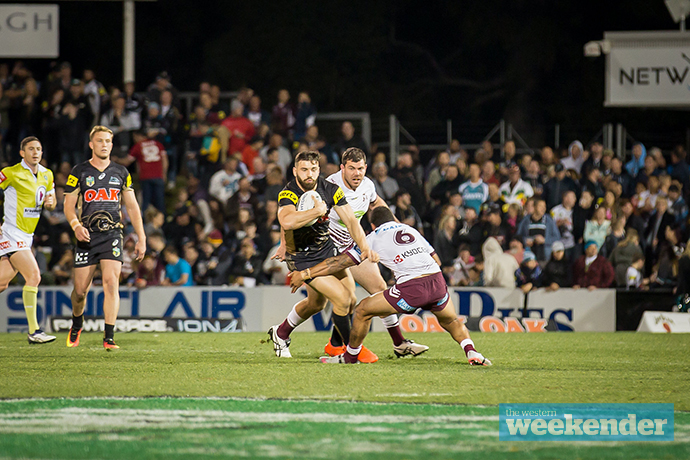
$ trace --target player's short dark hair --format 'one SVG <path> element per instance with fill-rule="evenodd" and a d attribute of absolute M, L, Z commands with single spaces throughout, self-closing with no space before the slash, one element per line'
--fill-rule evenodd
<path fill-rule="evenodd" d="M 368 216 L 370 223 L 377 227 L 384 224 L 388 222 L 395 221 L 395 218 L 389 208 L 385 206 L 378 206 L 372 210 L 369 216 Z"/>
<path fill-rule="evenodd" d="M 23 151 L 25 150 L 25 146 L 29 143 L 35 141 L 40 142 L 38 138 L 34 136 L 30 136 L 23 139 L 20 144 L 20 150 Z"/>
<path fill-rule="evenodd" d="M 319 161 L 320 153 L 317 151 L 303 151 L 299 152 L 295 158 L 295 165 L 301 161 L 307 161 L 312 163 L 316 162 L 317 164 Z"/>
<path fill-rule="evenodd" d="M 349 161 L 356 163 L 363 160 L 366 165 L 366 156 L 364 152 L 360 149 L 355 147 L 351 147 L 342 152 L 341 163 L 344 165 Z"/>

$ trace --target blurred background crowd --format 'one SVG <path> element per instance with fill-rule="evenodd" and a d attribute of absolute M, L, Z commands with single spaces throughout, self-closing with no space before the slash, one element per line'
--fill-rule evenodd
<path fill-rule="evenodd" d="M 89 158 L 88 133 L 95 124 L 107 125 L 115 133 L 112 159 L 130 168 L 144 216 L 149 251 L 141 264 L 133 261 L 135 238 L 130 225 L 126 229 L 122 282 L 141 288 L 160 285 L 232 285 L 285 284 L 287 266 L 273 259 L 281 235 L 277 217 L 277 194 L 292 177 L 293 157 L 302 150 L 318 150 L 321 154 L 321 174 L 325 177 L 339 170 L 339 155 L 349 147 L 359 147 L 368 155 L 368 175 L 397 218 L 421 231 L 437 250 L 450 286 L 491 286 L 557 289 L 561 287 L 646 289 L 665 288 L 688 292 L 688 200 L 690 173 L 683 145 L 668 151 L 638 143 L 622 159 L 596 141 L 588 145 L 574 139 L 564 150 L 544 146 L 539 151 L 519 152 L 511 140 L 501 145 L 485 140 L 480 149 L 466 151 L 458 139 L 424 162 L 416 145 L 406 146 L 391 159 L 390 152 L 366 143 L 352 121 L 344 121 L 337 136 L 325 137 L 320 131 L 309 93 L 282 89 L 276 94 L 258 95 L 249 88 L 240 88 L 233 99 L 223 99 L 221 87 L 202 81 L 188 116 L 183 111 L 171 76 L 163 71 L 147 86 L 128 81 L 121 87 L 104 88 L 92 69 L 73 69 L 67 61 L 56 65 L 44 79 L 38 81 L 21 61 L 0 63 L 0 160 L 2 167 L 20 162 L 19 143 L 25 136 L 36 135 L 44 146 L 44 164 L 55 172 L 58 207 L 52 212 L 45 211 L 33 241 L 45 283 L 70 284 L 74 239 L 62 209 L 64 186 L 72 166 Z"/>

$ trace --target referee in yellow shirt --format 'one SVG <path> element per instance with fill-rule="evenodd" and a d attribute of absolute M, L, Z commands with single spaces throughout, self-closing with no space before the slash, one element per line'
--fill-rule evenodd
<path fill-rule="evenodd" d="M 41 214 L 42 208 L 53 210 L 56 205 L 53 172 L 39 164 L 43 154 L 41 142 L 35 137 L 28 137 L 22 140 L 20 147 L 21 162 L 13 166 L 4 168 L 0 173 L 0 187 L 5 191 L 4 218 L 0 233 L 0 292 L 4 291 L 17 272 L 21 273 L 26 282 L 23 291 L 23 301 L 29 328 L 28 340 L 30 344 L 40 344 L 54 341 L 55 337 L 44 333 L 39 326 L 36 313 L 38 288 L 41 278 L 40 270 L 32 251 L 33 235 Z"/>

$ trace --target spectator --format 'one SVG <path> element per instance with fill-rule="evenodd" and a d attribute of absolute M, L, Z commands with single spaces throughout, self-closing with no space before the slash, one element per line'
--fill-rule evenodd
<path fill-rule="evenodd" d="M 257 130 L 262 124 L 266 125 L 270 125 L 271 121 L 270 114 L 266 111 L 261 109 L 261 99 L 258 95 L 254 95 L 250 98 L 248 106 L 245 109 L 244 116 L 250 120 Z"/>
<path fill-rule="evenodd" d="M 551 211 L 551 216 L 555 222 L 561 236 L 560 240 L 567 254 L 566 260 L 573 261 L 573 249 L 575 245 L 573 214 L 574 209 L 577 202 L 575 192 L 571 191 L 565 191 L 563 195 L 562 203 L 554 207 Z"/>
<path fill-rule="evenodd" d="M 144 228 L 147 239 L 149 239 L 155 235 L 161 237 L 165 242 L 165 235 L 163 231 L 163 227 L 165 223 L 165 215 L 159 210 L 154 207 L 150 207 L 144 211 L 145 224 Z"/>
<path fill-rule="evenodd" d="M 242 158 L 242 162 L 247 166 L 249 174 L 253 176 L 258 173 L 255 169 L 255 160 L 260 160 L 265 166 L 265 163 L 258 153 L 264 147 L 264 140 L 259 136 L 254 135 L 241 152 Z M 265 167 L 257 174 L 265 173 Z"/>
<path fill-rule="evenodd" d="M 578 174 L 582 174 L 581 173 L 582 166 L 585 160 L 584 155 L 584 149 L 583 145 L 579 140 L 575 140 L 569 145 L 568 150 L 568 156 L 562 159 L 561 163 L 566 170 L 575 170 Z"/>
<path fill-rule="evenodd" d="M 520 167 L 516 164 L 512 164 L 508 170 L 508 180 L 502 184 L 499 190 L 503 201 L 509 205 L 515 203 L 523 207 L 527 199 L 533 196 L 534 192 L 531 186 L 520 178 Z"/>
<path fill-rule="evenodd" d="M 488 185 L 495 184 L 498 188 L 501 184 L 500 179 L 496 175 L 496 167 L 494 162 L 488 159 L 482 166 L 482 180 Z"/>
<path fill-rule="evenodd" d="M 68 285 L 71 280 L 72 280 L 74 264 L 74 255 L 72 249 L 68 249 L 59 256 L 59 260 L 53 266 L 51 271 L 55 279 L 55 285 Z"/>
<path fill-rule="evenodd" d="M 368 147 L 364 140 L 361 136 L 355 136 L 355 129 L 353 125 L 350 121 L 344 121 L 341 126 L 341 136 L 336 145 L 336 151 L 339 155 L 349 148 L 354 147 L 361 149 L 367 156 L 369 153 Z"/>
<path fill-rule="evenodd" d="M 433 246 L 441 262 L 441 267 L 444 268 L 452 266 L 457 253 L 457 247 L 455 239 L 455 233 L 457 222 L 456 218 L 451 215 L 444 215 L 441 219 L 438 230 L 436 233 Z"/>
<path fill-rule="evenodd" d="M 544 184 L 542 176 L 539 162 L 535 160 L 531 160 L 526 168 L 527 172 L 525 176 L 525 181 L 532 187 L 535 196 L 541 197 L 543 194 Z"/>
<path fill-rule="evenodd" d="M 677 146 L 671 153 L 671 163 L 668 167 L 668 172 L 673 179 L 678 181 L 681 184 L 683 192 L 687 195 L 690 188 L 690 169 L 686 161 L 686 150 L 681 146 Z"/>
<path fill-rule="evenodd" d="M 434 161 L 429 164 L 433 166 L 428 173 L 425 185 L 425 191 L 428 197 L 429 196 L 433 188 L 443 180 L 446 174 L 446 171 L 450 162 L 450 156 L 448 152 L 444 151 L 438 152 Z"/>
<path fill-rule="evenodd" d="M 233 156 L 237 153 L 242 153 L 248 143 L 255 134 L 255 128 L 251 121 L 243 116 L 244 110 L 242 103 L 237 100 L 233 100 L 231 104 L 231 109 L 230 116 L 226 118 L 221 122 L 221 126 L 227 129 L 228 138 L 221 136 L 221 142 L 227 150 L 229 156 Z M 226 141 L 228 143 L 226 148 Z"/>
<path fill-rule="evenodd" d="M 137 289 L 142 289 L 149 286 L 157 286 L 161 284 L 164 273 L 164 267 L 158 263 L 157 259 L 153 253 L 147 253 L 137 269 L 136 278 L 134 285 Z"/>
<path fill-rule="evenodd" d="M 464 217 L 461 222 L 458 232 L 458 244 L 465 244 L 469 245 L 472 255 L 479 255 L 482 247 L 483 237 L 483 228 L 478 218 L 476 211 L 471 207 L 464 207 Z"/>
<path fill-rule="evenodd" d="M 677 284 L 678 272 L 678 260 L 684 249 L 683 243 L 679 240 L 679 232 L 671 226 L 665 228 L 665 241 L 659 245 L 658 256 L 657 260 L 652 269 L 652 274 L 650 278 L 655 287 L 671 287 Z"/>
<path fill-rule="evenodd" d="M 426 204 L 423 189 L 423 185 L 419 180 L 415 172 L 413 156 L 411 151 L 406 151 L 401 153 L 398 157 L 397 167 L 391 172 L 391 176 L 396 179 L 400 188 L 406 190 L 411 196 L 411 202 L 415 209 L 421 214 L 425 213 Z"/>
<path fill-rule="evenodd" d="M 602 186 L 600 181 L 601 177 L 601 172 L 597 169 L 594 168 L 589 171 L 587 175 L 583 178 L 581 186 L 582 191 L 589 191 L 594 197 L 597 201 L 604 196 L 604 190 Z"/>
<path fill-rule="evenodd" d="M 687 226 L 688 211 L 688 207 L 685 200 L 682 195 L 678 186 L 674 184 L 669 187 L 668 195 L 670 206 L 670 212 L 675 218 L 675 223 L 681 227 L 684 232 Z"/>
<path fill-rule="evenodd" d="M 578 259 L 573 267 L 574 279 L 574 288 L 577 289 L 581 287 L 585 287 L 591 291 L 597 288 L 606 288 L 610 286 L 614 280 L 615 276 L 613 268 L 610 262 L 603 256 L 599 255 L 599 248 L 596 242 L 592 241 L 587 241 L 584 246 L 585 254 Z"/>
<path fill-rule="evenodd" d="M 277 133 L 273 133 L 269 139 L 269 143 L 260 150 L 260 155 L 269 163 L 273 161 L 269 158 L 271 150 L 275 150 L 277 153 L 277 158 L 274 162 L 279 165 L 283 172 L 287 172 L 293 162 L 291 152 L 283 145 L 283 137 Z"/>
<path fill-rule="evenodd" d="M 452 286 L 468 286 L 470 283 L 470 271 L 475 265 L 475 259 L 471 254 L 468 245 L 461 245 L 458 251 L 458 257 L 454 259 L 451 267 L 444 271 L 449 279 L 449 284 Z"/>
<path fill-rule="evenodd" d="M 584 233 L 586 222 L 591 219 L 595 211 L 594 198 L 591 192 L 587 191 L 583 191 L 578 204 L 573 211 L 573 234 L 576 246 L 580 248 L 575 251 L 582 255 L 582 245 L 584 242 Z"/>
<path fill-rule="evenodd" d="M 682 254 L 678 262 L 678 283 L 676 291 L 678 295 L 678 303 L 680 306 L 680 311 L 687 312 L 690 304 L 690 244 L 688 244 Z"/>
<path fill-rule="evenodd" d="M 107 126 L 114 132 L 112 155 L 122 157 L 126 156 L 131 145 L 131 133 L 141 128 L 141 120 L 138 112 L 125 111 L 125 96 L 121 94 L 113 98 L 112 103 L 112 108 L 102 115 L 100 124 Z"/>
<path fill-rule="evenodd" d="M 620 241 L 611 253 L 609 259 L 614 268 L 615 274 L 615 282 L 618 287 L 622 287 L 626 286 L 626 274 L 627 268 L 637 256 L 644 258 L 642 250 L 639 245 L 639 236 L 637 232 L 634 228 L 628 228 L 624 239 Z"/>
<path fill-rule="evenodd" d="M 586 158 L 582 166 L 581 170 L 582 176 L 587 176 L 592 169 L 597 169 L 600 171 L 605 171 L 606 167 L 604 157 L 604 149 L 602 144 L 598 142 L 593 142 L 590 146 L 589 150 L 590 154 L 588 158 Z"/>
<path fill-rule="evenodd" d="M 542 270 L 537 262 L 535 254 L 531 251 L 525 251 L 522 262 L 515 273 L 516 287 L 518 287 L 526 294 L 532 290 L 541 287 Z"/>
<path fill-rule="evenodd" d="M 399 189 L 395 195 L 395 205 L 391 207 L 397 220 L 402 223 L 409 225 L 423 233 L 422 221 L 417 211 L 411 203 L 410 193 L 403 189 Z"/>
<path fill-rule="evenodd" d="M 304 136 L 308 128 L 315 124 L 316 111 L 311 102 L 311 99 L 308 92 L 299 92 L 298 99 L 298 104 L 295 118 L 293 138 L 296 141 L 300 141 Z"/>
<path fill-rule="evenodd" d="M 646 154 L 646 150 L 644 144 L 638 143 L 633 145 L 632 152 L 633 158 L 627 163 L 626 163 L 625 167 L 629 175 L 636 179 L 640 171 L 644 169 Z"/>
<path fill-rule="evenodd" d="M 373 165 L 372 170 L 373 181 L 378 195 L 384 199 L 389 206 L 394 203 L 395 196 L 399 189 L 397 181 L 388 175 L 388 166 L 383 162 L 378 162 Z"/>
<path fill-rule="evenodd" d="M 144 102 L 142 98 L 135 92 L 136 90 L 135 81 L 127 81 L 124 85 L 124 89 L 123 93 L 125 100 L 125 110 L 129 112 L 133 112 L 141 115 L 144 106 Z M 104 107 L 101 107 L 101 112 L 103 111 Z"/>
<path fill-rule="evenodd" d="M 449 164 L 446 168 L 444 177 L 442 179 L 430 192 L 430 198 L 441 205 L 446 204 L 449 200 L 451 195 L 458 193 L 459 188 L 465 179 L 459 175 L 458 169 L 455 164 Z"/>
<path fill-rule="evenodd" d="M 611 225 L 610 233 L 606 237 L 604 244 L 601 250 L 602 255 L 610 259 L 611 255 L 613 251 L 620 241 L 622 241 L 625 237 L 625 228 L 626 220 L 623 216 L 613 221 Z"/>
<path fill-rule="evenodd" d="M 253 287 L 259 284 L 263 284 L 262 275 L 261 271 L 263 260 L 259 254 L 257 254 L 256 248 L 251 238 L 246 237 L 242 240 L 238 254 L 235 257 L 230 269 L 230 284 L 236 286 Z"/>
<path fill-rule="evenodd" d="M 512 255 L 504 253 L 497 240 L 489 236 L 482 246 L 482 251 L 484 262 L 484 285 L 488 287 L 498 287 L 511 288 L 515 287 L 515 273 L 519 266 L 516 260 Z"/>
<path fill-rule="evenodd" d="M 666 242 L 666 228 L 672 226 L 675 221 L 674 216 L 668 210 L 668 200 L 664 197 L 660 197 L 656 202 L 656 209 L 650 216 L 644 233 L 647 267 L 647 273 L 649 273 L 649 269 L 651 265 L 655 264 L 658 258 L 661 246 Z"/>
<path fill-rule="evenodd" d="M 181 249 L 185 243 L 190 241 L 195 242 L 196 240 L 196 232 L 195 225 L 190 215 L 189 208 L 185 205 L 183 205 L 176 210 L 172 221 L 168 222 L 164 227 L 164 233 L 168 239 L 168 244 Z"/>
<path fill-rule="evenodd" d="M 222 170 L 215 173 L 211 178 L 209 185 L 209 191 L 210 195 L 218 200 L 224 209 L 229 198 L 236 192 L 239 187 L 239 181 L 242 176 L 237 170 L 238 160 L 236 157 L 230 156 L 225 162 Z"/>
<path fill-rule="evenodd" d="M 643 277 L 642 270 L 645 263 L 644 257 L 641 255 L 636 255 L 627 269 L 626 274 L 626 289 L 629 290 L 648 289 L 649 279 Z"/>
<path fill-rule="evenodd" d="M 561 236 L 555 222 L 551 216 L 546 213 L 546 202 L 542 199 L 536 199 L 534 202 L 534 213 L 523 218 L 518 227 L 517 234 L 534 253 L 539 262 L 545 262 L 550 258 L 551 246 L 555 241 L 560 240 Z"/>
<path fill-rule="evenodd" d="M 278 93 L 278 101 L 272 110 L 272 129 L 273 133 L 281 135 L 283 137 L 290 137 L 295 121 L 295 109 L 290 100 L 290 95 L 287 89 L 281 89 Z"/>
<path fill-rule="evenodd" d="M 158 74 L 155 80 L 147 89 L 147 100 L 151 102 L 161 103 L 161 95 L 163 91 L 167 90 L 171 91 L 174 99 L 175 99 L 177 95 L 177 91 L 171 83 L 171 77 L 167 71 L 163 71 Z"/>
<path fill-rule="evenodd" d="M 561 288 L 572 287 L 572 263 L 565 258 L 565 246 L 561 241 L 557 241 L 552 244 L 551 257 L 544 269 L 542 277 L 542 285 L 549 291 L 555 291 Z"/>
<path fill-rule="evenodd" d="M 133 135 L 135 144 L 130 151 L 128 156 L 122 159 L 114 158 L 115 161 L 129 167 L 136 160 L 138 169 L 142 193 L 142 210 L 146 211 L 151 204 L 160 211 L 165 213 L 165 180 L 167 176 L 168 164 L 168 157 L 163 145 L 159 142 L 153 139 L 149 139 L 143 130 L 135 131 Z"/>
<path fill-rule="evenodd" d="M 472 206 L 479 215 L 481 205 L 489 198 L 488 191 L 488 186 L 483 181 L 481 177 L 481 170 L 479 165 L 472 163 L 469 168 L 470 179 L 459 187 L 459 191 L 462 196 L 465 206 Z"/>
<path fill-rule="evenodd" d="M 606 219 L 606 211 L 604 207 L 600 205 L 594 212 L 592 219 L 586 222 L 583 236 L 586 241 L 594 241 L 598 248 L 602 248 L 610 229 L 611 222 Z"/>
<path fill-rule="evenodd" d="M 628 198 L 632 196 L 634 192 L 634 183 L 633 178 L 629 175 L 627 171 L 623 166 L 622 160 L 617 157 L 613 157 L 611 161 L 611 172 L 609 177 L 611 181 L 615 182 L 621 185 L 622 189 L 622 197 Z"/>
<path fill-rule="evenodd" d="M 268 275 L 271 284 L 276 285 L 282 285 L 286 284 L 286 279 L 289 273 L 289 270 L 286 263 L 274 257 L 276 254 L 280 246 L 281 230 L 280 226 L 277 222 L 273 223 L 270 228 L 270 235 L 272 246 L 264 260 L 262 268 L 263 268 L 264 273 Z"/>
<path fill-rule="evenodd" d="M 226 217 L 229 221 L 233 221 L 237 219 L 240 209 L 245 209 L 249 211 L 251 218 L 255 217 L 259 208 L 259 201 L 256 195 L 252 192 L 250 180 L 246 177 L 241 177 L 238 182 L 238 190 L 226 201 L 225 212 Z"/>
<path fill-rule="evenodd" d="M 191 267 L 185 259 L 180 258 L 176 247 L 169 245 L 163 251 L 163 255 L 166 261 L 165 274 L 162 285 L 167 286 L 193 286 L 194 284 Z"/>
<path fill-rule="evenodd" d="M 484 239 L 491 237 L 495 238 L 503 249 L 507 248 L 510 237 L 511 236 L 509 228 L 503 223 L 500 209 L 497 205 L 486 209 L 485 216 L 485 220 L 483 224 L 483 232 L 482 234 Z"/>
<path fill-rule="evenodd" d="M 502 160 L 499 164 L 499 174 L 504 181 L 509 175 L 509 170 L 511 166 L 515 163 L 516 147 L 514 141 L 509 140 L 504 143 L 503 149 L 503 156 Z M 494 161 L 499 161 L 499 158 L 494 158 Z"/>

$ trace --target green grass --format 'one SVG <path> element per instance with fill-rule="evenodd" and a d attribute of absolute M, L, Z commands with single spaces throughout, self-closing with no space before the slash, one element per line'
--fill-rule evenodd
<path fill-rule="evenodd" d="M 621 333 L 473 334 L 478 349 L 495 363 L 491 368 L 469 367 L 460 347 L 443 333 L 407 334 L 432 349 L 417 358 L 395 359 L 387 333 L 373 333 L 364 343 L 381 357 L 377 364 L 351 366 L 322 364 L 317 361 L 329 336 L 323 333 L 294 333 L 291 349 L 294 359 L 276 359 L 270 343 L 261 343 L 266 334 L 118 334 L 121 350 L 104 351 L 99 334 L 83 334 L 78 349 L 65 348 L 63 333 L 55 344 L 29 346 L 24 334 L 0 334 L 0 398 L 173 397 L 144 399 L 65 399 L 0 401 L 0 458 L 195 458 L 199 457 L 292 458 L 460 458 L 481 456 L 487 458 L 690 458 L 690 413 L 676 412 L 676 443 L 508 443 L 497 441 L 498 403 L 674 403 L 676 411 L 690 411 L 690 364 L 686 335 Z M 409 416 L 407 423 L 385 420 L 386 415 Z M 209 399 L 205 397 L 258 398 L 254 400 Z M 345 421 L 335 413 L 352 416 Z"/>

